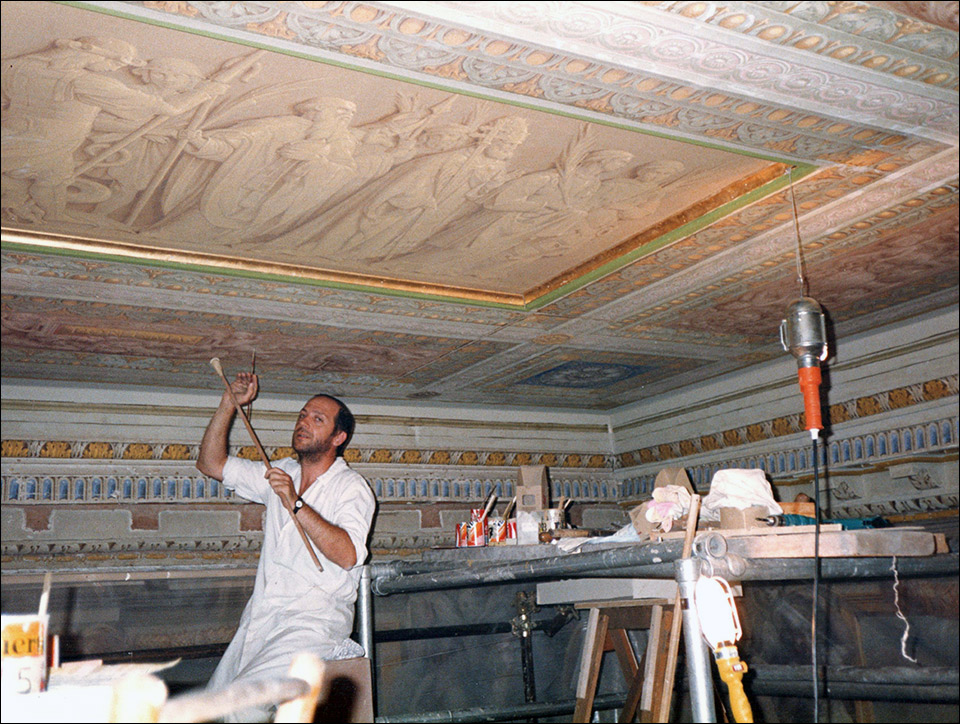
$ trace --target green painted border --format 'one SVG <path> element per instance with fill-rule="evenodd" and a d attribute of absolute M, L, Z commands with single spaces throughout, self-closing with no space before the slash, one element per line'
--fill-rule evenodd
<path fill-rule="evenodd" d="M 793 166 L 793 173 L 785 173 L 761 186 L 645 244 L 547 293 L 528 303 L 525 308 L 529 310 L 538 309 L 566 295 L 680 239 L 690 235 L 728 215 L 767 196 L 772 194 L 815 171 L 818 167 L 806 164 Z"/>
<path fill-rule="evenodd" d="M 784 175 L 603 265 L 525 304 L 512 304 L 386 288 L 370 285 L 302 278 L 262 272 L 251 272 L 212 265 L 150 260 L 134 260 L 126 256 L 103 253 L 62 250 L 3 240 L 0 245 L 3 250 L 26 250 L 34 253 L 103 260 L 114 262 L 279 282 L 447 303 L 520 311 L 535 311 L 633 262 L 705 227 L 737 210 L 781 189 L 790 183 L 790 173 Z M 551 108 L 544 108 L 535 104 L 467 91 L 423 80 L 360 66 L 218 33 L 180 25 L 76 0 L 56 0 L 59 4 L 171 30 L 184 32 L 238 45 L 256 48 L 332 66 L 464 96 L 558 116 L 729 153 L 794 166 L 793 180 L 801 179 L 819 168 L 813 165 L 796 163 L 770 155 L 731 148 L 693 139 L 681 138 L 665 133 Z M 144 7 L 147 12 L 160 12 Z"/>

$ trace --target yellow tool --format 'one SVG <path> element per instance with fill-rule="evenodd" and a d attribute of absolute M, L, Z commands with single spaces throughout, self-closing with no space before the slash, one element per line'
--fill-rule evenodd
<path fill-rule="evenodd" d="M 743 634 L 730 586 L 724 578 L 700 576 L 695 588 L 695 599 L 703 635 L 711 648 L 722 680 L 727 684 L 733 717 L 736 722 L 753 722 L 752 710 L 744 691 L 742 682 L 743 674 L 748 670 L 746 663 L 741 661 L 735 643 Z"/>

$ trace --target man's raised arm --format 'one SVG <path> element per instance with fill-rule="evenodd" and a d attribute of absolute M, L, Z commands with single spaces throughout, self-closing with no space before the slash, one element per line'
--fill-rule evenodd
<path fill-rule="evenodd" d="M 202 473 L 219 481 L 223 481 L 223 469 L 228 453 L 228 435 L 236 411 L 232 400 L 225 389 L 218 407 L 205 430 L 200 446 L 196 467 Z M 256 375 L 245 372 L 240 372 L 231 386 L 238 402 L 242 405 L 251 401 L 257 396 L 258 382 Z"/>

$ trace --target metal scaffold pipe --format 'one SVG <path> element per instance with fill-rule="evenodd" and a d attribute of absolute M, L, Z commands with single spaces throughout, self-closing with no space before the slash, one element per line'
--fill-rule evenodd
<path fill-rule="evenodd" d="M 449 562 L 404 564 L 398 568 L 390 564 L 372 564 L 372 593 L 381 596 L 405 592 L 436 590 L 554 578 L 607 577 L 648 578 L 673 578 L 676 572 L 675 563 L 681 556 L 682 541 L 673 540 L 653 545 L 623 547 L 514 562 L 488 563 L 450 568 Z M 813 561 L 809 559 L 745 559 L 743 571 L 734 573 L 724 570 L 724 559 L 711 559 L 715 572 L 737 581 L 770 581 L 807 580 L 813 576 Z M 820 560 L 822 578 L 835 580 L 844 579 L 883 578 L 892 575 L 890 557 L 869 558 L 824 558 Z M 896 566 L 899 576 L 914 576 L 956 574 L 960 568 L 957 553 L 934 556 L 897 558 Z M 415 572 L 407 574 L 399 572 L 404 569 Z"/>
<path fill-rule="evenodd" d="M 650 545 L 612 548 L 524 561 L 503 562 L 468 568 L 445 569 L 407 575 L 376 577 L 371 588 L 376 595 L 388 595 L 393 593 L 456 588 L 549 578 L 581 576 L 588 574 L 596 575 L 627 566 L 642 566 L 673 562 L 681 557 L 683 540 L 672 540 Z M 670 578 L 674 577 L 674 569 L 671 565 L 664 569 L 661 577 Z"/>

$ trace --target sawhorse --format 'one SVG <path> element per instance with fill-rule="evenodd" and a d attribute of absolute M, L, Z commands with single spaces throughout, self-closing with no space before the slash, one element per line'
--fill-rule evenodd
<path fill-rule="evenodd" d="M 620 722 L 632 722 L 639 711 L 641 722 L 653 722 L 655 702 L 660 702 L 667 663 L 667 639 L 673 616 L 673 604 L 665 599 L 632 599 L 576 603 L 575 608 L 588 611 L 588 620 L 582 651 L 573 722 L 590 722 L 603 653 L 609 650 L 615 651 L 628 688 L 625 704 L 619 718 Z M 647 647 L 639 663 L 627 636 L 627 630 L 648 629 Z"/>

